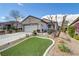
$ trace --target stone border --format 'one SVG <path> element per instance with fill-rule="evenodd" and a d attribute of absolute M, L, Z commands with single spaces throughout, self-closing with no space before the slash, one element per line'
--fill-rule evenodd
<path fill-rule="evenodd" d="M 53 42 L 46 50 L 44 54 L 42 55 L 44 56 L 48 55 L 47 54 L 54 45 L 55 43 L 55 41 L 50 38 L 47 39 L 49 39 Z"/>

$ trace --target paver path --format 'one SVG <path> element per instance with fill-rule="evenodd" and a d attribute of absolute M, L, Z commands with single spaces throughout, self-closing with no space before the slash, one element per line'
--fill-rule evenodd
<path fill-rule="evenodd" d="M 75 56 L 79 56 L 79 41 L 75 39 L 71 38 L 71 37 L 64 33 L 61 33 L 60 36 L 60 38 L 56 38 L 54 39 L 56 43 L 55 42 L 55 46 L 51 48 L 51 49 L 48 53 L 47 55 L 50 56 L 48 55 L 53 56 L 70 56 L 74 55 Z M 61 52 L 58 48 L 59 39 L 60 40 L 64 40 L 62 41 L 66 42 L 67 46 L 70 48 L 71 52 L 72 53 L 67 53 Z"/>

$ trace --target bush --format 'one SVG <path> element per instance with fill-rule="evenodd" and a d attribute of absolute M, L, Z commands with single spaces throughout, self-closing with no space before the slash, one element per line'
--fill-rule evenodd
<path fill-rule="evenodd" d="M 37 32 L 40 33 L 40 29 L 37 29 Z"/>
<path fill-rule="evenodd" d="M 59 43 L 66 43 L 64 41 L 59 39 L 58 42 Z"/>
<path fill-rule="evenodd" d="M 16 30 L 16 28 L 17 27 L 13 26 L 12 25 L 11 30 Z"/>
<path fill-rule="evenodd" d="M 6 30 L 6 27 L 3 27 L 3 30 Z"/>
<path fill-rule="evenodd" d="M 75 32 L 75 28 L 73 26 L 69 26 L 67 30 L 69 35 L 72 37 L 74 37 Z"/>
<path fill-rule="evenodd" d="M 34 30 L 32 34 L 35 35 L 37 35 L 37 31 Z"/>
<path fill-rule="evenodd" d="M 63 44 L 59 44 L 58 47 L 62 52 L 68 52 L 66 53 L 70 52 L 70 49 Z"/>
<path fill-rule="evenodd" d="M 79 35 L 75 35 L 74 38 L 77 40 L 79 40 Z"/>
<path fill-rule="evenodd" d="M 52 29 L 48 29 L 48 34 L 52 34 Z"/>

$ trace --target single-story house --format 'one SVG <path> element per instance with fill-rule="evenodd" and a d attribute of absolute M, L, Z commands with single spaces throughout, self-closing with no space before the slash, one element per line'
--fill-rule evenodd
<path fill-rule="evenodd" d="M 74 26 L 75 28 L 75 33 L 78 34 L 79 34 L 79 17 L 75 19 L 70 25 L 70 26 Z"/>
<path fill-rule="evenodd" d="M 48 30 L 48 26 L 47 23 L 49 23 L 45 21 L 47 20 L 43 20 L 39 18 L 33 16 L 29 16 L 27 17 L 22 21 L 23 29 L 24 32 L 31 33 L 35 30 L 40 30 L 41 33 L 42 31 L 43 30 Z"/>
<path fill-rule="evenodd" d="M 48 30 L 49 28 L 57 30 L 58 29 L 58 25 L 57 22 L 51 22 L 50 20 L 46 19 L 41 19 L 34 16 L 29 16 L 27 17 L 22 21 L 23 29 L 24 32 L 31 33 L 35 30 L 40 30 L 42 33 L 42 30 Z"/>

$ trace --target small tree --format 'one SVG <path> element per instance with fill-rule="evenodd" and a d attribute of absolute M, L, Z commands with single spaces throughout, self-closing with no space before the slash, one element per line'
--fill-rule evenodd
<path fill-rule="evenodd" d="M 17 19 L 21 16 L 19 11 L 15 10 L 12 10 L 10 13 L 11 18 L 12 16 L 17 22 Z"/>
<path fill-rule="evenodd" d="M 12 10 L 10 13 L 11 18 L 12 17 L 17 21 L 19 20 L 17 19 L 21 17 L 21 16 L 20 12 L 16 10 Z M 18 25 L 16 21 L 16 29 Z"/>
<path fill-rule="evenodd" d="M 65 16 L 67 15 L 63 16 L 63 20 L 61 26 L 58 34 L 57 37 L 59 37 L 60 33 L 63 32 L 64 26 L 65 21 L 67 16 Z"/>
<path fill-rule="evenodd" d="M 53 30 L 52 29 L 48 29 L 48 34 L 52 34 Z"/>

